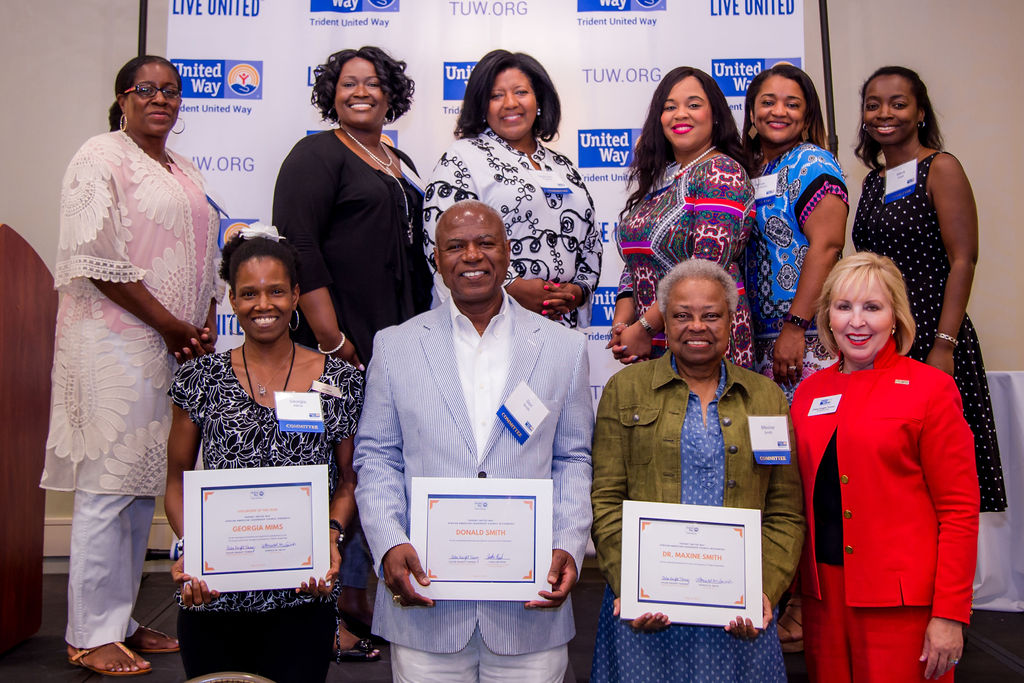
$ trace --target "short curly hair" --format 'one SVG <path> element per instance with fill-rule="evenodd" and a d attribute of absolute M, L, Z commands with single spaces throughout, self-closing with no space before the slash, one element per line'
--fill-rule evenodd
<path fill-rule="evenodd" d="M 358 49 L 345 49 L 330 55 L 325 63 L 317 66 L 314 72 L 315 80 L 312 91 L 311 102 L 321 113 L 323 120 L 338 123 L 338 118 L 335 106 L 336 87 L 343 65 L 353 58 L 361 58 L 372 63 L 381 82 L 381 88 L 386 96 L 389 105 L 385 118 L 386 122 L 393 122 L 409 111 L 411 107 L 415 86 L 414 82 L 405 74 L 406 62 L 395 59 L 382 49 L 374 46 L 364 46 Z"/>

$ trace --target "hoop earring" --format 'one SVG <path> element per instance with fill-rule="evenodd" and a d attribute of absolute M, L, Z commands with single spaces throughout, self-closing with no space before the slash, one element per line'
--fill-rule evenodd
<path fill-rule="evenodd" d="M 127 127 L 127 122 L 126 117 L 123 112 L 120 118 L 119 127 L 120 131 L 125 132 Z"/>
<path fill-rule="evenodd" d="M 293 331 L 297 330 L 300 324 L 300 315 L 297 308 L 293 310 L 294 314 L 294 326 L 289 322 L 289 329 Z"/>
<path fill-rule="evenodd" d="M 923 120 L 918 122 L 918 126 L 919 128 L 923 128 L 925 127 L 925 123 Z"/>
<path fill-rule="evenodd" d="M 176 134 L 180 134 L 184 132 L 186 128 L 185 120 L 179 116 L 176 123 L 182 124 L 180 130 L 174 130 L 172 127 L 172 133 Z"/>
<path fill-rule="evenodd" d="M 861 126 L 862 131 L 867 131 L 867 125 L 862 123 L 862 128 Z"/>

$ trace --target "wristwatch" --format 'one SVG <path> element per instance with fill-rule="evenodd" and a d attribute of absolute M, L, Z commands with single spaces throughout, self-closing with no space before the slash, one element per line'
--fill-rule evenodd
<path fill-rule="evenodd" d="M 782 318 L 783 321 L 796 325 L 805 331 L 807 331 L 811 325 L 811 321 L 787 312 Z"/>
<path fill-rule="evenodd" d="M 336 543 L 339 553 L 341 553 L 343 544 L 345 537 L 345 532 L 343 526 L 336 520 L 332 518 L 329 521 L 329 526 L 331 530 L 338 531 L 338 538 Z"/>

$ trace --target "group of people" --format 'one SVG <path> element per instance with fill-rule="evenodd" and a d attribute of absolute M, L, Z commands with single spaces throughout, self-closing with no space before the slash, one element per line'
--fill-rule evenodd
<path fill-rule="evenodd" d="M 584 335 L 603 257 L 591 195 L 572 161 L 544 145 L 557 135 L 562 105 L 548 72 L 531 56 L 498 49 L 484 56 L 471 73 L 453 142 L 424 184 L 409 157 L 381 140 L 382 128 L 410 110 L 415 89 L 403 63 L 375 46 L 338 51 L 317 69 L 311 102 L 335 128 L 300 139 L 281 165 L 274 193 L 272 226 L 252 225 L 227 241 L 217 268 L 217 218 L 194 166 L 165 146 L 181 104 L 181 78 L 170 61 L 148 55 L 131 60 L 117 74 L 110 132 L 90 139 L 74 157 L 64 178 L 56 284 L 60 291 L 50 430 L 42 487 L 75 491 L 66 634 L 69 662 L 102 673 L 131 676 L 152 670 L 142 654 L 181 650 L 187 675 L 240 668 L 281 681 L 324 680 L 331 658 L 376 659 L 374 644 L 347 629 L 372 619 L 374 634 L 389 641 L 395 680 L 561 680 L 574 630 L 570 596 L 591 534 L 607 585 L 594 652 L 593 680 L 785 680 L 781 645 L 804 641 L 812 680 L 952 680 L 969 617 L 979 512 L 1006 508 L 998 452 L 978 338 L 965 312 L 977 253 L 977 218 L 969 183 L 958 161 L 944 150 L 924 83 L 908 68 L 884 67 L 864 82 L 858 156 L 871 167 L 853 224 L 854 256 L 842 259 L 849 201 L 842 169 L 826 150 L 819 98 L 805 72 L 784 63 L 759 73 L 747 91 L 742 134 L 716 81 L 695 67 L 673 68 L 656 87 L 637 145 L 615 238 L 623 264 L 608 348 L 626 367 L 608 381 L 594 416 Z M 176 564 L 179 641 L 131 620 L 157 494 L 165 492 L 167 519 L 179 538 L 183 532 L 183 472 L 198 466 L 208 469 L 323 464 L 329 469 L 331 570 L 292 589 L 217 594 Z M 431 600 L 416 589 L 430 583 L 409 537 L 410 479 L 423 476 L 553 479 L 553 545 L 546 590 L 530 602 Z M 736 619 L 725 628 L 672 624 L 662 612 L 620 620 L 622 504 L 625 499 L 760 509 L 762 515 L 763 620 Z M 324 432 L 283 432 L 275 418 L 275 391 L 316 392 L 323 411 Z M 513 389 L 525 385 L 550 412 L 523 443 L 495 416 Z M 791 455 L 783 465 L 760 461 L 751 449 L 750 416 L 786 416 Z M 216 354 L 215 306 L 224 285 L 246 339 L 237 349 Z M 372 612 L 364 597 L 369 568 L 381 578 Z M 789 607 L 779 620 L 779 601 L 789 591 Z"/>

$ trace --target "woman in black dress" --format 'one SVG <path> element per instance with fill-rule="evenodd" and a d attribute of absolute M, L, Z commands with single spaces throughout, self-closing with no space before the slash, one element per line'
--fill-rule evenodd
<path fill-rule="evenodd" d="M 382 128 L 409 111 L 415 84 L 405 74 L 406 65 L 374 46 L 337 51 L 317 68 L 311 99 L 326 121 L 337 123 L 337 128 L 301 138 L 283 162 L 276 182 L 272 220 L 300 254 L 301 321 L 292 336 L 295 341 L 361 367 L 370 360 L 374 335 L 382 328 L 398 324 L 430 308 L 432 277 L 423 252 L 422 195 L 412 160 L 382 139 Z M 357 520 L 347 532 L 341 611 L 349 627 L 367 637 L 372 613 L 365 594 L 369 557 Z M 339 659 L 376 658 L 364 642 L 342 630 L 338 638 Z"/>
<path fill-rule="evenodd" d="M 976 207 L 971 186 L 958 160 L 942 150 L 942 140 L 925 85 L 915 71 L 895 66 L 879 68 L 862 86 L 862 124 L 856 154 L 872 170 L 865 179 L 851 236 L 857 250 L 874 252 L 891 258 L 903 273 L 918 333 L 908 356 L 953 374 L 963 400 L 965 417 L 974 435 L 982 511 L 998 511 L 1006 508 L 1006 497 L 989 391 L 978 338 L 966 311 L 978 253 L 978 227 Z"/>
<path fill-rule="evenodd" d="M 411 159 L 382 140 L 382 128 L 409 111 L 415 84 L 404 74 L 406 66 L 375 46 L 337 51 L 315 70 L 316 79 L 311 98 L 325 120 L 337 123 L 338 128 L 308 136 L 298 141 L 282 164 L 275 187 L 272 221 L 301 254 L 300 309 L 304 319 L 292 338 L 301 343 L 358 365 L 369 361 L 374 333 L 383 328 L 398 324 L 429 308 L 432 281 L 422 247 L 422 195 Z"/>

